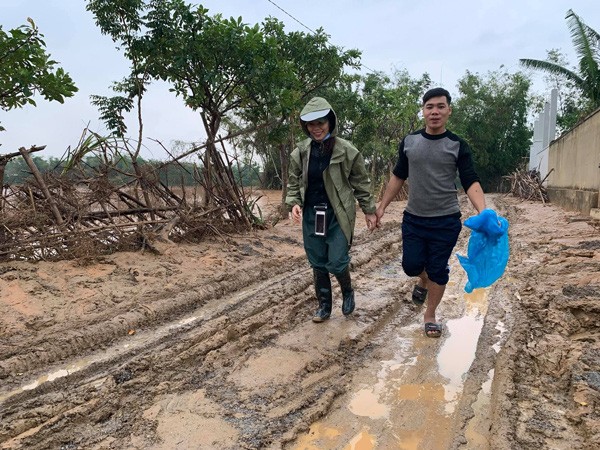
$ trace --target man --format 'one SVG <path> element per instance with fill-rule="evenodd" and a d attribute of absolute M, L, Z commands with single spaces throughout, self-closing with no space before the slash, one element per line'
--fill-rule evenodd
<path fill-rule="evenodd" d="M 386 208 L 397 195 L 410 174 L 408 202 L 403 215 L 402 229 L 403 245 L 402 265 L 406 275 L 419 277 L 413 290 L 412 301 L 421 306 L 427 298 L 427 306 L 424 314 L 425 334 L 429 337 L 441 337 L 443 327 L 436 320 L 436 310 L 443 296 L 449 277 L 448 261 L 456 244 L 462 225 L 455 181 L 457 169 L 463 189 L 479 214 L 485 207 L 485 197 L 477 175 L 474 171 L 470 147 L 463 139 L 446 129 L 446 124 L 451 114 L 451 97 L 448 91 L 442 88 L 435 88 L 426 92 L 423 97 L 422 110 L 425 122 L 425 128 L 408 135 L 400 143 L 398 160 L 382 199 L 376 211 L 377 225 L 379 227 Z"/>

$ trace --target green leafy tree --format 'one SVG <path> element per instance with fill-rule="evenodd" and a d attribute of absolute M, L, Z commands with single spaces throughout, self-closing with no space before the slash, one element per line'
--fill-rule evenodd
<path fill-rule="evenodd" d="M 248 223 L 242 211 L 236 188 L 230 184 L 235 178 L 231 172 L 231 164 L 226 155 L 221 155 L 217 143 L 223 121 L 237 112 L 243 105 L 255 101 L 256 93 L 262 92 L 259 86 L 268 82 L 272 67 L 278 64 L 272 52 L 272 45 L 265 39 L 258 26 L 250 26 L 242 22 L 241 18 L 224 19 L 218 14 L 211 17 L 205 7 L 192 5 L 183 0 L 90 0 L 87 7 L 93 12 L 102 31 L 110 36 L 125 50 L 125 54 L 132 62 L 132 79 L 141 80 L 138 84 L 138 98 L 142 86 L 148 79 L 161 80 L 170 84 L 172 92 L 181 97 L 187 106 L 198 113 L 208 138 L 205 150 L 201 155 L 203 168 L 201 181 L 208 192 L 207 205 L 215 203 L 234 206 L 226 206 L 229 217 Z M 103 99 L 98 99 L 105 113 L 115 112 L 110 117 L 116 125 L 129 106 L 125 98 L 111 103 Z M 213 188 L 228 184 L 229 200 L 213 194 Z"/>
<path fill-rule="evenodd" d="M 359 52 L 355 50 L 344 51 L 328 44 L 328 36 L 320 29 L 314 35 L 299 32 L 285 33 L 282 22 L 267 18 L 262 25 L 247 26 L 240 18 L 223 19 L 219 14 L 212 16 L 201 6 L 192 6 L 182 0 L 90 0 L 87 7 L 95 14 L 98 25 L 120 45 L 129 59 L 138 62 L 131 75 L 148 74 L 151 78 L 163 80 L 170 83 L 172 91 L 182 98 L 186 105 L 199 113 L 208 138 L 203 164 L 205 169 L 212 167 L 211 160 L 218 162 L 216 141 L 223 126 L 237 131 L 248 128 L 255 129 L 251 151 L 260 151 L 284 187 L 287 183 L 287 160 L 297 137 L 298 112 L 309 97 L 341 75 L 346 66 L 358 67 Z M 126 95 L 113 98 L 94 98 L 105 120 L 114 129 L 124 131 L 123 113 L 131 107 L 130 97 Z M 250 139 L 241 136 L 236 143 L 250 144 Z"/>
<path fill-rule="evenodd" d="M 4 182 L 8 184 L 23 184 L 24 181 L 31 176 L 30 170 L 26 162 L 23 158 L 14 158 L 7 162 L 6 167 L 4 174 Z"/>
<path fill-rule="evenodd" d="M 580 116 L 587 114 L 596 108 L 600 107 L 600 34 L 584 23 L 580 17 L 571 10 L 568 10 L 566 17 L 572 40 L 578 59 L 578 69 L 574 70 L 566 66 L 557 54 L 549 54 L 548 60 L 520 59 L 521 64 L 526 67 L 543 71 L 552 75 L 563 78 L 568 83 L 572 84 L 580 93 L 585 102 L 581 105 Z M 570 104 L 571 110 L 576 105 Z"/>
<path fill-rule="evenodd" d="M 37 94 L 41 95 L 45 100 L 52 101 L 64 102 L 65 97 L 71 97 L 78 90 L 70 76 L 60 67 L 55 68 L 57 61 L 51 59 L 46 52 L 43 38 L 32 19 L 28 18 L 28 24 L 5 32 L 0 25 L 0 109 L 7 111 L 16 108 L 21 108 L 28 104 L 37 105 L 33 97 Z M 0 124 L 0 131 L 5 130 Z"/>
<path fill-rule="evenodd" d="M 124 113 L 129 112 L 133 109 L 134 103 L 133 99 L 127 96 L 118 95 L 111 97 L 91 95 L 91 101 L 93 105 L 97 107 L 100 113 L 100 118 L 105 124 L 108 129 L 118 137 L 124 137 L 127 131 L 127 126 L 125 122 Z"/>
<path fill-rule="evenodd" d="M 251 136 L 238 139 L 242 145 L 255 151 L 264 162 L 263 183 L 266 187 L 283 188 L 282 203 L 286 193 L 289 157 L 297 140 L 303 138 L 299 125 L 298 113 L 311 96 L 323 94 L 326 88 L 334 86 L 342 77 L 346 67 L 358 68 L 360 59 L 360 52 L 354 49 L 344 50 L 329 44 L 329 37 L 321 27 L 315 33 L 293 32 L 286 32 L 282 22 L 269 17 L 263 22 L 261 29 L 268 51 L 268 64 L 255 84 L 250 101 L 242 106 L 237 114 L 243 124 L 249 124 L 258 130 Z"/>
<path fill-rule="evenodd" d="M 136 105 L 138 112 L 138 140 L 136 154 L 139 154 L 143 135 L 142 106 L 142 99 L 149 81 L 149 76 L 145 68 L 147 63 L 147 56 L 137 50 L 137 43 L 142 35 L 144 2 L 135 0 L 89 0 L 86 8 L 94 14 L 96 23 L 104 34 L 109 35 L 124 52 L 131 64 L 131 72 L 129 76 L 120 82 L 114 82 L 111 89 L 119 95 L 111 97 L 92 95 L 91 102 L 100 110 L 100 117 L 105 123 L 107 127 L 115 136 L 123 138 L 127 130 L 123 114 L 132 111 Z"/>
<path fill-rule="evenodd" d="M 8 161 L 4 175 L 4 181 L 8 184 L 23 184 L 28 179 L 32 177 L 31 170 L 23 158 L 15 158 Z M 37 156 L 32 156 L 32 159 L 40 172 L 43 173 L 53 172 L 58 175 L 61 169 L 61 161 L 57 158 L 52 157 L 48 159 Z"/>
<path fill-rule="evenodd" d="M 249 99 L 257 82 L 262 74 L 265 64 L 269 64 L 264 53 L 263 38 L 258 26 L 248 26 L 239 18 L 224 19 L 219 15 L 209 16 L 207 10 L 201 6 L 193 7 L 180 0 L 152 2 L 152 8 L 145 17 L 146 33 L 135 46 L 147 57 L 146 69 L 154 77 L 171 83 L 173 91 L 184 100 L 187 106 L 199 112 L 210 143 L 216 139 L 224 116 L 234 111 Z"/>
<path fill-rule="evenodd" d="M 472 148 L 475 166 L 484 188 L 489 191 L 495 191 L 500 188 L 502 177 L 511 173 L 522 164 L 523 158 L 529 154 L 532 134 L 527 123 L 527 119 L 533 100 L 529 92 L 531 81 L 522 73 L 509 74 L 498 71 L 489 73 L 485 77 L 468 72 L 458 83 L 460 96 L 453 104 L 453 110 L 448 127 L 467 140 Z"/>

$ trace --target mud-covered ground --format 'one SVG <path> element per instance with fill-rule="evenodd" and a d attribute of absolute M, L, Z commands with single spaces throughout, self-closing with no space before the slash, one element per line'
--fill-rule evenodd
<path fill-rule="evenodd" d="M 298 225 L 284 220 L 271 229 L 244 235 L 222 237 L 200 245 L 163 245 L 161 253 L 120 253 L 88 265 L 81 262 L 0 263 L 0 447 L 4 449 L 522 449 L 600 449 L 600 228 L 588 219 L 553 206 L 490 195 L 487 202 L 510 221 L 511 258 L 504 277 L 491 287 L 464 294 L 465 274 L 453 256 L 450 282 L 438 314 L 445 328 L 441 339 L 426 338 L 422 328 L 422 310 L 409 302 L 413 281 L 402 275 L 400 221 L 404 202 L 393 203 L 386 214 L 384 228 L 369 234 L 360 213 L 352 255 L 352 269 L 358 309 L 348 318 L 342 316 L 338 286 L 332 319 L 320 325 L 310 322 L 316 303 Z M 278 202 L 280 193 L 272 192 L 261 199 L 264 211 Z M 464 229 L 456 251 L 465 254 L 469 230 Z M 463 197 L 464 218 L 474 213 Z"/>

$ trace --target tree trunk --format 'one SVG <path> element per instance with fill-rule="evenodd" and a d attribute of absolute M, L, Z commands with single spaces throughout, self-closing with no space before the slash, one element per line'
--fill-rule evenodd
<path fill-rule="evenodd" d="M 1 214 L 4 210 L 4 182 L 3 182 L 5 171 L 6 166 L 8 162 L 9 161 L 3 158 L 0 158 L 0 212 Z"/>
<path fill-rule="evenodd" d="M 289 155 L 285 143 L 279 144 L 279 150 L 281 165 L 282 194 L 280 211 L 283 218 L 287 216 L 287 206 L 285 205 L 285 201 L 287 194 L 287 187 L 289 176 Z"/>
<path fill-rule="evenodd" d="M 31 170 L 43 193 L 46 199 L 49 203 L 52 212 L 58 225 L 62 225 L 64 222 L 61 215 L 56 203 L 45 183 L 42 176 L 30 155 L 28 151 L 24 147 L 20 147 L 19 151 L 25 160 L 27 164 Z"/>

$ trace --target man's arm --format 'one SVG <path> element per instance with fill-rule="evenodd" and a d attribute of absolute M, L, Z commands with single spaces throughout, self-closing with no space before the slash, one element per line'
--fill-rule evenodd
<path fill-rule="evenodd" d="M 472 204 L 479 214 L 486 208 L 485 198 L 483 190 L 479 182 L 473 182 L 469 187 L 466 192 L 466 193 Z"/>
<path fill-rule="evenodd" d="M 391 202 L 399 193 L 405 181 L 393 174 L 391 174 L 390 179 L 387 186 L 381 201 L 376 211 L 377 221 L 377 226 L 379 226 L 381 222 L 381 219 L 383 216 L 387 207 Z"/>

